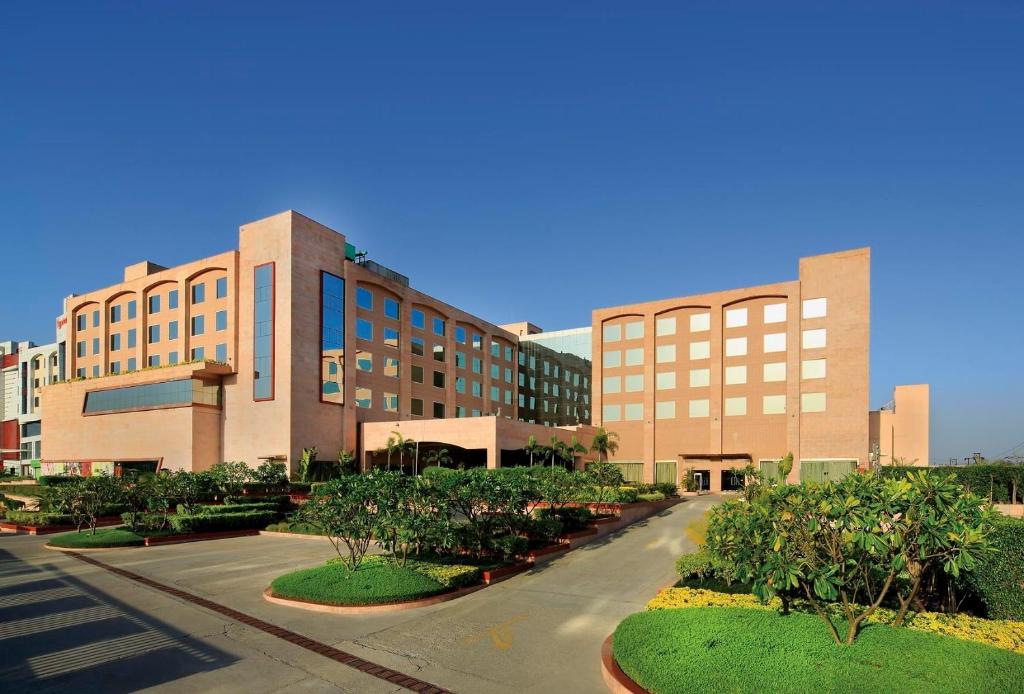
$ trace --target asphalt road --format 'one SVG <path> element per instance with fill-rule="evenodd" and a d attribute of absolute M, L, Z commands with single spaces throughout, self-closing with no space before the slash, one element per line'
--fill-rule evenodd
<path fill-rule="evenodd" d="M 673 562 L 680 553 L 694 549 L 682 531 L 718 500 L 701 496 L 525 573 L 454 601 L 416 610 L 354 616 L 320 614 L 267 603 L 260 594 L 274 577 L 291 570 L 316 565 L 334 554 L 327 541 L 263 536 L 140 549 L 111 550 L 89 556 L 241 612 L 393 670 L 461 694 L 500 692 L 604 692 L 599 669 L 600 644 L 624 616 L 641 610 L 658 589 L 674 580 Z M 195 604 L 43 547 L 47 538 L 0 537 L 0 690 L 87 691 L 263 692 L 290 691 L 392 692 L 406 690 Z"/>

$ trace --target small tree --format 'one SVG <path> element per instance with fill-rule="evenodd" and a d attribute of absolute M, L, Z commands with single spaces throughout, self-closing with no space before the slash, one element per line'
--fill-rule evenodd
<path fill-rule="evenodd" d="M 591 481 L 598 489 L 598 502 L 602 504 L 605 500 L 605 491 L 611 489 L 616 489 L 624 483 L 624 477 L 620 466 L 612 463 L 604 462 L 596 462 L 589 465 L 586 472 Z"/>
<path fill-rule="evenodd" d="M 792 452 L 789 452 L 779 463 L 778 471 L 779 475 L 779 482 L 783 484 L 787 483 L 788 477 L 793 468 L 794 462 L 794 456 Z"/>
<path fill-rule="evenodd" d="M 345 475 L 354 474 L 358 472 L 355 465 L 356 459 L 354 454 L 343 449 L 338 453 L 338 464 L 341 474 Z"/>
<path fill-rule="evenodd" d="M 302 505 L 296 515 L 297 519 L 320 529 L 330 542 L 347 570 L 354 572 L 358 570 L 365 556 L 377 525 L 380 506 L 375 500 L 377 489 L 374 472 L 366 475 L 349 475 L 339 479 L 330 481 L 319 487 L 310 499 Z"/>
<path fill-rule="evenodd" d="M 123 494 L 121 481 L 105 474 L 82 478 L 75 484 L 66 485 L 68 489 L 69 510 L 80 533 L 83 524 L 87 524 L 92 534 L 96 533 L 98 520 L 106 509 L 120 501 Z"/>
<path fill-rule="evenodd" d="M 310 483 L 314 481 L 321 481 L 316 479 L 311 479 L 311 475 L 314 471 L 313 468 L 316 460 L 318 451 L 316 446 L 311 448 L 303 448 L 300 457 L 298 468 L 298 475 L 301 481 L 305 483 Z"/>
<path fill-rule="evenodd" d="M 207 472 L 223 496 L 241 494 L 246 483 L 251 479 L 252 471 L 246 463 L 241 461 L 234 462 L 223 462 L 215 464 Z"/>
<path fill-rule="evenodd" d="M 281 461 L 273 460 L 265 460 L 254 470 L 250 470 L 250 477 L 253 482 L 264 486 L 269 489 L 274 488 L 283 488 L 288 484 L 287 469 L 285 463 Z"/>
<path fill-rule="evenodd" d="M 533 468 L 535 456 L 542 456 L 544 452 L 544 446 L 538 443 L 536 436 L 530 435 L 528 438 L 527 444 L 523 447 L 523 451 L 529 455 L 529 465 Z"/>
<path fill-rule="evenodd" d="M 166 474 L 166 484 L 164 490 L 167 494 L 167 500 L 173 499 L 181 504 L 186 514 L 193 515 L 199 512 L 200 503 L 210 497 L 212 489 L 216 487 L 216 483 L 208 473 L 194 473 L 182 470 Z"/>
<path fill-rule="evenodd" d="M 424 461 L 427 465 L 432 466 L 444 467 L 452 465 L 453 461 L 452 457 L 450 456 L 447 448 L 441 448 L 439 449 L 433 449 L 427 452 L 424 456 Z"/>

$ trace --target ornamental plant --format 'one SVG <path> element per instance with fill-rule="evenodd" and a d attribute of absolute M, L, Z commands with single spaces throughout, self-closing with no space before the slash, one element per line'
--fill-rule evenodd
<path fill-rule="evenodd" d="M 245 485 L 252 477 L 252 471 L 246 463 L 242 461 L 223 462 L 213 465 L 208 472 L 210 476 L 223 496 L 241 494 Z"/>
<path fill-rule="evenodd" d="M 908 472 L 903 479 L 880 479 L 872 475 L 853 474 L 836 483 L 821 485 L 796 485 L 762 486 L 751 501 L 730 501 L 712 510 L 706 546 L 717 569 L 726 573 L 727 578 L 751 583 L 754 595 L 764 602 L 779 596 L 786 612 L 793 598 L 804 598 L 828 627 L 836 644 L 853 644 L 861 625 L 888 599 L 900 605 L 892 625 L 902 625 L 911 606 L 916 602 L 923 578 L 936 569 L 955 577 L 975 566 L 990 550 L 991 511 L 949 477 Z M 834 604 L 843 618 L 834 622 L 830 608 Z M 846 634 L 838 632 L 844 620 Z"/>
<path fill-rule="evenodd" d="M 375 501 L 380 485 L 375 474 L 352 475 L 322 483 L 314 491 L 312 496 L 297 512 L 296 519 L 318 528 L 328 539 L 338 555 L 341 562 L 348 571 L 357 571 L 362 563 L 372 538 L 374 530 L 380 527 L 380 504 Z"/>

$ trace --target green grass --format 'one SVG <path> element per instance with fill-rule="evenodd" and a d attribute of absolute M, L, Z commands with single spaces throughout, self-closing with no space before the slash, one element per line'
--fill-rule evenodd
<path fill-rule="evenodd" d="M 613 639 L 613 653 L 622 670 L 644 688 L 655 694 L 710 691 L 723 692 L 929 692 L 999 693 L 1020 691 L 1024 675 L 1024 657 L 1013 652 L 938 635 L 872 624 L 864 628 L 853 646 L 836 646 L 824 625 L 816 616 L 796 613 L 784 617 L 770 611 L 720 607 L 649 611 L 632 615 L 619 624 Z"/>
<path fill-rule="evenodd" d="M 356 572 L 347 571 L 341 563 L 334 561 L 318 567 L 293 572 L 276 578 L 271 584 L 272 593 L 278 597 L 298 599 L 336 605 L 368 605 L 411 600 L 435 595 L 450 590 L 441 583 L 409 567 L 399 566 L 381 556 L 367 557 Z"/>
<path fill-rule="evenodd" d="M 53 546 L 67 548 L 93 548 L 139 546 L 143 544 L 143 537 L 129 530 L 122 528 L 108 528 L 104 529 L 98 529 L 95 535 L 91 534 L 87 528 L 80 532 L 72 532 L 56 535 L 50 539 L 49 544 Z"/>

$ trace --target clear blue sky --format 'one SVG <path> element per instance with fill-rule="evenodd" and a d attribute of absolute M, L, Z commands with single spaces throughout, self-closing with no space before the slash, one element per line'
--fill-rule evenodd
<path fill-rule="evenodd" d="M 590 308 L 794 278 L 798 256 L 867 245 L 873 248 L 871 405 L 885 402 L 894 383 L 932 383 L 932 459 L 982 452 L 994 456 L 1024 440 L 1024 292 L 1021 278 L 1024 255 L 1024 6 L 1019 2 L 888 2 L 872 3 L 643 3 L 501 3 L 274 3 L 4 3 L 0 8 L 0 201 L 2 205 L 0 336 L 49 342 L 62 297 L 118 281 L 123 266 L 144 258 L 171 265 L 234 247 L 239 224 L 292 207 L 343 232 L 378 260 L 413 277 L 413 285 L 496 322 L 528 319 L 550 330 L 586 324 Z"/>

